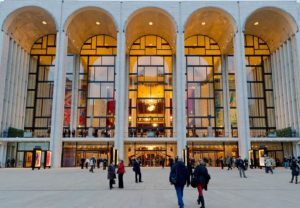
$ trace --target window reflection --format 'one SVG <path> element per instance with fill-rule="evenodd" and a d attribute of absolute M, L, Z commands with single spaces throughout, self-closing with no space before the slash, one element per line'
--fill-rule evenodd
<path fill-rule="evenodd" d="M 206 36 L 198 35 L 186 39 L 185 44 L 187 84 L 186 94 L 187 100 L 187 137 L 203 137 L 224 136 L 224 121 L 223 117 L 224 113 L 223 104 L 223 83 L 222 79 L 220 51 L 216 42 Z"/>
<path fill-rule="evenodd" d="M 79 92 L 78 112 L 78 120 L 79 136 L 86 136 L 86 132 L 88 128 L 92 127 L 94 132 L 93 136 L 107 136 L 112 137 L 114 136 L 115 120 L 115 69 L 116 47 L 116 40 L 110 36 L 104 35 L 98 35 L 87 40 L 82 47 L 80 59 L 81 59 Z"/>

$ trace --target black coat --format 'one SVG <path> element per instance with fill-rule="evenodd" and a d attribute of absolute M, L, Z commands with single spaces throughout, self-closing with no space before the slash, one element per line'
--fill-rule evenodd
<path fill-rule="evenodd" d="M 133 171 L 139 173 L 140 173 L 141 169 L 140 171 L 140 163 L 138 161 L 134 160 L 133 167 Z"/>
<path fill-rule="evenodd" d="M 108 174 L 107 178 L 110 180 L 117 178 L 116 177 L 115 169 L 114 165 L 109 165 L 108 170 Z"/>
<path fill-rule="evenodd" d="M 292 175 L 294 176 L 298 176 L 299 174 L 299 167 L 296 160 L 293 160 L 291 164 Z"/>
<path fill-rule="evenodd" d="M 173 185 L 178 186 L 183 186 L 187 183 L 188 175 L 189 174 L 188 171 L 187 167 L 185 166 L 183 162 L 179 161 L 172 166 L 169 178 L 170 183 L 171 182 L 171 178 L 172 176 L 176 176 L 176 183 Z"/>
<path fill-rule="evenodd" d="M 198 184 L 201 184 L 202 186 L 203 187 L 207 187 L 207 185 L 210 179 L 210 174 L 209 176 L 207 168 L 203 165 L 199 165 L 195 168 L 194 175 L 194 176 L 197 180 Z"/>

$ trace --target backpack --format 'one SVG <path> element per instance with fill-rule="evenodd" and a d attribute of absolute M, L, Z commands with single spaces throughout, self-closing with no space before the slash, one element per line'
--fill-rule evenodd
<path fill-rule="evenodd" d="M 176 168 L 173 167 L 170 173 L 170 183 L 175 185 L 177 182 L 177 177 Z"/>

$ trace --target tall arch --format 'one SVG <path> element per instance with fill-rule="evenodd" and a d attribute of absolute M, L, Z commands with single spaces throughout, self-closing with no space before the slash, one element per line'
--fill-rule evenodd
<path fill-rule="evenodd" d="M 69 53 L 79 54 L 81 47 L 85 42 L 89 38 L 100 34 L 107 35 L 117 38 L 117 24 L 113 16 L 107 11 L 101 8 L 97 7 L 84 7 L 72 13 L 67 19 L 64 23 L 64 29 L 68 35 L 69 41 L 69 47 L 68 49 Z"/>
<path fill-rule="evenodd" d="M 271 52 L 277 49 L 280 45 L 294 34 L 295 34 L 298 29 L 298 25 L 293 17 L 285 11 L 279 8 L 273 7 L 264 7 L 256 10 L 251 13 L 246 19 L 244 26 L 244 34 L 251 34 L 261 38 L 266 41 L 269 47 Z"/>
<path fill-rule="evenodd" d="M 13 37 L 16 41 L 20 42 L 21 46 L 29 51 L 36 40 L 41 37 L 48 34 L 56 34 L 57 28 L 57 22 L 50 12 L 43 8 L 35 6 L 27 6 L 18 9 L 10 13 L 5 20 L 2 26 L 2 29 Z"/>
<path fill-rule="evenodd" d="M 148 7 L 142 8 L 137 10 L 131 14 L 125 24 L 127 52 L 128 52 L 131 46 L 139 37 L 150 34 L 159 36 L 166 40 L 170 45 L 172 49 L 173 53 L 175 53 L 176 49 L 175 45 L 176 41 L 176 36 L 177 26 L 175 21 L 173 17 L 166 11 L 160 8 L 154 7 Z"/>

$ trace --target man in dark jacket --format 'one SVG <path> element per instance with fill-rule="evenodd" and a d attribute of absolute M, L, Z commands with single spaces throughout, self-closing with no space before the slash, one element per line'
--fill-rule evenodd
<path fill-rule="evenodd" d="M 179 208 L 183 208 L 184 206 L 183 197 L 183 193 L 184 187 L 187 182 L 188 174 L 188 170 L 183 161 L 181 158 L 178 158 L 177 162 L 172 166 L 169 178 L 170 183 L 174 185 L 175 187 L 176 192 L 178 201 Z"/>
<path fill-rule="evenodd" d="M 207 170 L 205 162 L 202 160 L 200 160 L 199 164 L 195 169 L 194 173 L 194 177 L 195 177 L 197 181 L 198 199 L 197 201 L 199 205 L 201 202 L 201 208 L 205 208 L 205 204 L 203 192 L 203 189 L 207 190 L 207 186 L 209 182 L 210 178 L 210 175 L 208 174 L 208 170 Z"/>
<path fill-rule="evenodd" d="M 298 181 L 298 177 L 300 170 L 299 164 L 297 164 L 297 160 L 293 157 L 291 161 L 291 168 L 292 174 L 292 178 L 290 182 L 290 184 L 291 182 L 292 184 L 295 177 L 295 182 L 297 185 Z"/>
<path fill-rule="evenodd" d="M 133 163 L 133 170 L 135 173 L 135 181 L 136 183 L 140 182 L 144 182 L 141 180 L 141 172 L 140 165 L 140 161 L 137 160 L 139 159 L 135 159 Z"/>
<path fill-rule="evenodd" d="M 247 178 L 245 174 L 246 167 L 245 164 L 244 160 L 239 157 L 236 161 L 236 167 L 238 168 L 241 179 L 243 175 L 244 178 Z"/>

